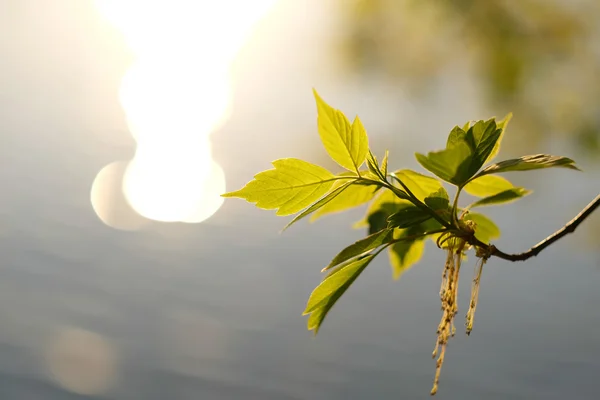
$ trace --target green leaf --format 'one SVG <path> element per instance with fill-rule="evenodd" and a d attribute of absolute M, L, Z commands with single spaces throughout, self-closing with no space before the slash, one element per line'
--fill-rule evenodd
<path fill-rule="evenodd" d="M 474 148 L 474 154 L 470 169 L 471 176 L 475 174 L 484 164 L 493 150 L 495 145 L 501 135 L 502 129 L 497 129 L 494 119 L 491 119 L 487 121 L 477 121 L 469 130 L 467 134 L 468 140 L 472 141 Z"/>
<path fill-rule="evenodd" d="M 491 152 L 485 162 L 489 162 L 495 158 L 498 153 L 500 149 L 501 142 L 504 136 L 505 131 L 508 124 L 512 118 L 512 113 L 508 113 L 501 121 L 496 121 L 496 127 L 502 130 L 499 137 L 494 146 Z"/>
<path fill-rule="evenodd" d="M 489 166 L 482 170 L 476 177 L 482 176 L 490 174 L 494 174 L 512 171 L 522 171 L 540 169 L 554 167 L 561 167 L 576 170 L 580 170 L 575 164 L 573 160 L 569 158 L 560 156 L 555 156 L 544 154 L 524 156 L 517 159 L 512 159 L 503 161 Z"/>
<path fill-rule="evenodd" d="M 356 222 L 353 226 L 353 228 L 358 229 L 370 226 L 369 233 L 374 233 L 381 230 L 387 226 L 387 217 L 399 210 L 398 205 L 403 204 L 408 205 L 413 204 L 408 201 L 399 199 L 391 190 L 381 190 L 379 193 L 368 206 L 364 218 Z M 375 226 L 371 223 L 377 221 L 381 221 L 381 223 Z"/>
<path fill-rule="evenodd" d="M 333 306 L 336 302 L 364 270 L 376 255 L 371 254 L 351 263 L 345 264 L 333 270 L 313 291 L 310 296 L 303 314 L 304 315 L 310 314 L 307 325 L 309 330 L 314 330 L 316 334 L 320 328 L 324 319 Z"/>
<path fill-rule="evenodd" d="M 395 227 L 404 229 L 421 223 L 431 218 L 432 218 L 430 214 L 420 208 L 413 205 L 408 205 L 391 215 L 388 219 L 388 227 Z"/>
<path fill-rule="evenodd" d="M 278 209 L 277 215 L 290 215 L 302 210 L 307 207 L 327 193 L 337 178 L 327 170 L 321 167 L 302 160 L 290 158 L 276 160 L 272 163 L 275 169 L 264 171 L 255 175 L 253 180 L 248 183 L 240 190 L 223 194 L 222 197 L 237 197 L 242 198 L 251 203 L 256 203 L 257 207 L 264 209 Z"/>
<path fill-rule="evenodd" d="M 409 189 L 420 201 L 424 201 L 424 199 L 432 193 L 436 192 L 442 188 L 443 188 L 442 183 L 437 179 L 417 172 L 409 169 L 404 169 L 393 172 L 393 174 L 405 184 Z"/>
<path fill-rule="evenodd" d="M 475 231 L 475 237 L 484 243 L 489 244 L 490 240 L 500 237 L 500 230 L 494 222 L 490 219 L 484 215 L 479 213 L 468 213 L 464 218 L 464 220 L 468 220 L 476 222 Z"/>
<path fill-rule="evenodd" d="M 448 210 L 449 206 L 449 198 L 448 194 L 442 186 L 438 191 L 432 193 L 424 199 L 424 203 L 429 207 L 435 211 Z"/>
<path fill-rule="evenodd" d="M 335 182 L 336 186 L 333 190 L 299 214 L 295 217 L 286 225 L 282 231 L 284 231 L 296 222 L 310 214 L 316 211 L 318 211 L 338 197 L 338 196 L 352 185 L 353 185 L 354 181 L 346 182 L 340 181 Z"/>
<path fill-rule="evenodd" d="M 516 187 L 498 193 L 494 195 L 483 198 L 473 203 L 467 208 L 471 208 L 512 202 L 531 193 L 532 192 L 528 190 L 520 187 Z"/>
<path fill-rule="evenodd" d="M 486 121 L 480 120 L 471 125 L 471 120 L 462 128 L 455 126 L 450 133 L 444 150 L 428 153 L 427 156 L 417 153 L 416 158 L 422 166 L 444 180 L 460 187 L 468 181 L 483 165 L 493 152 L 502 132 L 497 126 L 493 118 Z"/>
<path fill-rule="evenodd" d="M 386 151 L 383 158 L 381 163 L 380 170 L 382 171 L 384 178 L 387 177 L 388 171 L 388 161 L 389 153 L 387 149 Z"/>
<path fill-rule="evenodd" d="M 377 193 L 378 185 L 360 185 L 354 184 L 341 192 L 317 210 L 312 216 L 310 220 L 312 222 L 319 218 L 328 214 L 335 213 L 347 210 L 351 208 L 359 206 L 373 199 Z M 342 181 L 339 181 L 334 184 L 334 188 L 345 185 Z"/>
<path fill-rule="evenodd" d="M 322 271 L 323 272 L 356 257 L 364 254 L 390 242 L 393 238 L 393 228 L 387 228 L 370 235 L 358 241 L 342 250 Z"/>
<path fill-rule="evenodd" d="M 414 240 L 400 241 L 390 246 L 388 253 L 393 273 L 393 277 L 395 280 L 399 279 L 402 274 L 421 259 L 424 251 L 425 243 L 422 237 Z"/>
<path fill-rule="evenodd" d="M 460 140 L 444 150 L 433 152 L 429 152 L 427 156 L 417 153 L 416 156 L 417 161 L 425 168 L 440 178 L 455 185 L 460 186 L 466 182 L 471 177 L 473 173 L 470 169 L 473 156 L 473 151 L 466 140 Z"/>
<path fill-rule="evenodd" d="M 506 190 L 514 188 L 512 183 L 503 177 L 494 175 L 487 175 L 485 176 L 478 177 L 472 180 L 464 186 L 463 190 L 474 196 L 480 197 L 491 196 Z"/>
<path fill-rule="evenodd" d="M 380 208 L 371 213 L 367 215 L 365 223 L 368 227 L 369 234 L 372 234 L 388 227 L 388 218 L 400 209 L 400 204 L 396 203 L 384 203 L 380 205 Z"/>
<path fill-rule="evenodd" d="M 447 140 L 446 147 L 447 149 L 452 147 L 461 142 L 463 142 L 467 140 L 467 132 L 468 130 L 461 129 L 460 127 L 456 126 L 455 126 L 450 133 Z M 474 147 L 471 142 L 467 142 L 472 149 L 474 149 Z"/>
<path fill-rule="evenodd" d="M 344 114 L 340 111 L 331 107 L 318 95 L 317 91 L 313 89 L 314 96 L 316 101 L 318 114 L 318 129 L 323 145 L 333 160 L 345 169 L 357 172 L 365 160 L 369 147 L 367 133 L 358 116 L 351 124 Z"/>
<path fill-rule="evenodd" d="M 368 167 L 370 172 L 377 180 L 382 179 L 384 179 L 385 175 L 383 175 L 379 168 L 379 165 L 376 156 L 369 150 L 366 157 Z"/>

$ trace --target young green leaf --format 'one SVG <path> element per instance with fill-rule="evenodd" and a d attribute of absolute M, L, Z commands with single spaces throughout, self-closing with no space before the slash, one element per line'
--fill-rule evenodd
<path fill-rule="evenodd" d="M 474 146 L 474 154 L 470 169 L 471 175 L 474 175 L 483 165 L 489 157 L 493 149 L 501 134 L 502 130 L 497 128 L 494 119 L 491 119 L 487 121 L 479 121 L 469 129 L 467 136 L 472 142 Z"/>
<path fill-rule="evenodd" d="M 333 270 L 313 291 L 310 296 L 303 314 L 304 315 L 310 314 L 307 325 L 309 330 L 314 330 L 316 335 L 324 319 L 333 306 L 336 302 L 364 270 L 376 255 L 371 254 L 352 262 L 341 266 Z"/>
<path fill-rule="evenodd" d="M 317 91 L 313 89 L 313 91 L 317 106 L 318 118 L 318 129 L 323 145 L 333 160 L 347 170 L 358 172 L 360 167 L 365 160 L 369 147 L 367 133 L 362 123 L 357 116 L 351 125 L 344 114 L 340 111 L 331 107 L 318 95 Z"/>
<path fill-rule="evenodd" d="M 503 191 L 491 196 L 485 197 L 473 203 L 467 207 L 468 209 L 472 208 L 477 207 L 507 203 L 514 201 L 531 193 L 529 190 L 518 187 L 517 187 Z"/>
<path fill-rule="evenodd" d="M 461 142 L 467 141 L 467 142 L 472 149 L 474 149 L 474 145 L 469 141 L 467 139 L 467 133 L 468 129 L 466 130 L 459 127 L 455 126 L 450 133 L 447 140 L 446 147 L 448 149 Z"/>
<path fill-rule="evenodd" d="M 449 198 L 448 194 L 445 189 L 442 187 L 435 192 L 430 194 L 424 199 L 424 203 L 429 207 L 435 211 L 448 210 L 449 206 Z"/>
<path fill-rule="evenodd" d="M 501 121 L 496 121 L 496 127 L 502 130 L 499 137 L 494 146 L 491 152 L 485 161 L 487 163 L 494 159 L 498 153 L 500 149 L 501 142 L 503 138 L 508 124 L 512 118 L 512 113 L 508 113 Z"/>
<path fill-rule="evenodd" d="M 408 205 L 397 212 L 391 215 L 388 219 L 388 227 L 392 228 L 393 227 L 401 228 L 402 229 L 417 225 L 431 218 L 432 218 L 431 214 L 413 205 Z"/>
<path fill-rule="evenodd" d="M 321 209 L 339 196 L 343 192 L 347 189 L 352 185 L 353 185 L 354 181 L 345 182 L 343 181 L 338 181 L 334 183 L 338 186 L 333 188 L 333 190 L 306 209 L 295 217 L 284 227 L 282 231 L 284 231 L 296 222 L 310 214 Z"/>
<path fill-rule="evenodd" d="M 264 209 L 278 209 L 277 214 L 281 216 L 293 214 L 311 205 L 328 191 L 336 180 L 342 178 L 336 177 L 324 168 L 298 159 L 289 158 L 276 160 L 272 163 L 275 169 L 260 172 L 240 190 L 223 194 L 222 197 L 237 197 L 242 198 L 251 203 L 256 203 L 257 207 Z"/>
<path fill-rule="evenodd" d="M 504 191 L 514 188 L 511 182 L 502 176 L 490 175 L 478 177 L 472 180 L 464 186 L 463 190 L 474 196 L 480 197 L 491 196 Z"/>
<path fill-rule="evenodd" d="M 436 192 L 442 188 L 443 188 L 442 183 L 438 180 L 434 178 L 409 169 L 394 171 L 394 175 L 404 183 L 409 189 L 420 201 L 424 201 L 424 199 L 432 193 Z"/>
<path fill-rule="evenodd" d="M 490 219 L 484 215 L 479 213 L 468 213 L 464 218 L 464 220 L 470 220 L 476 222 L 475 233 L 475 237 L 482 242 L 489 245 L 490 240 L 500 237 L 500 230 L 494 222 Z"/>
<path fill-rule="evenodd" d="M 399 199 L 391 190 L 380 190 L 379 192 L 373 200 L 368 206 L 364 218 L 356 222 L 353 226 L 353 228 L 358 229 L 370 226 L 369 233 L 374 233 L 379 231 L 387 226 L 387 218 L 392 214 L 399 210 L 399 205 L 408 205 L 413 204 L 408 201 Z"/>
<path fill-rule="evenodd" d="M 379 166 L 376 156 L 369 150 L 366 158 L 368 167 L 370 172 L 377 180 L 381 179 L 385 179 L 385 176 L 380 169 Z"/>
<path fill-rule="evenodd" d="M 389 153 L 387 149 L 382 160 L 380 168 L 381 172 L 383 173 L 384 179 L 384 181 L 386 176 L 387 178 L 388 170 L 388 161 Z"/>
<path fill-rule="evenodd" d="M 403 273 L 420 260 L 424 252 L 425 242 L 421 239 L 417 239 L 410 241 L 400 241 L 391 245 L 388 252 L 389 258 L 393 273 L 393 279 L 398 280 Z"/>
<path fill-rule="evenodd" d="M 471 170 L 471 164 L 473 157 L 473 151 L 466 140 L 460 140 L 444 150 L 433 152 L 429 152 L 426 156 L 416 152 L 416 159 L 423 167 L 442 179 L 455 185 L 460 186 L 466 182 L 474 174 Z"/>
<path fill-rule="evenodd" d="M 322 271 L 323 272 L 352 259 L 356 257 L 364 254 L 390 242 L 393 238 L 393 228 L 387 228 L 370 235 L 356 242 L 342 250 Z"/>
<path fill-rule="evenodd" d="M 388 252 L 389 257 L 394 279 L 399 279 L 402 273 L 420 260 L 424 251 L 425 241 L 428 232 L 432 232 L 443 227 L 436 221 L 431 219 L 421 224 L 399 232 L 395 231 L 395 239 L 399 241 L 390 246 Z M 403 238 L 407 240 L 399 240 Z"/>
<path fill-rule="evenodd" d="M 476 177 L 482 176 L 490 174 L 494 174 L 512 171 L 522 171 L 555 167 L 561 167 L 575 170 L 579 170 L 572 159 L 566 157 L 543 154 L 534 155 L 524 156 L 517 159 L 513 159 L 507 160 L 488 166 L 476 175 Z"/>
<path fill-rule="evenodd" d="M 371 200 L 376 196 L 379 186 L 375 185 L 361 185 L 353 184 L 330 201 L 320 207 L 311 217 L 310 221 L 312 222 L 319 218 L 328 214 L 335 213 L 347 210 L 351 208 L 359 206 Z M 334 184 L 334 187 L 344 185 L 345 182 L 339 181 Z"/>

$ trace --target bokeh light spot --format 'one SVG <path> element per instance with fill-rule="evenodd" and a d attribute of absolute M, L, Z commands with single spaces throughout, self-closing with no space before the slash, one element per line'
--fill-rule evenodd
<path fill-rule="evenodd" d="M 84 395 L 95 395 L 103 393 L 114 384 L 116 377 L 116 353 L 108 341 L 98 334 L 77 328 L 63 328 L 54 339 L 49 347 L 46 355 L 47 365 L 52 376 L 61 386 L 72 392 Z"/>

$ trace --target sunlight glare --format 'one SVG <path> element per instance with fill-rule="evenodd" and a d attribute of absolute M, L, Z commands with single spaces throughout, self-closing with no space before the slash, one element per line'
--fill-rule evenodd
<path fill-rule="evenodd" d="M 231 102 L 230 70 L 234 59 L 254 26 L 278 0 L 228 0 L 214 1 L 164 0 L 156 1 L 134 0 L 95 0 L 96 7 L 123 35 L 134 54 L 136 59 L 122 80 L 119 96 L 130 131 L 137 143 L 136 152 L 125 173 L 122 190 L 129 204 L 140 216 L 159 221 L 198 223 L 217 212 L 223 202 L 220 194 L 226 192 L 223 169 L 212 159 L 209 135 L 227 120 Z"/>
<path fill-rule="evenodd" d="M 125 198 L 122 188 L 123 176 L 128 164 L 127 162 L 120 161 L 114 162 L 104 167 L 97 175 L 93 183 L 90 195 L 92 206 L 98 217 L 104 224 L 115 229 L 131 231 L 139 229 L 149 222 L 149 221 L 138 214 L 134 211 Z"/>

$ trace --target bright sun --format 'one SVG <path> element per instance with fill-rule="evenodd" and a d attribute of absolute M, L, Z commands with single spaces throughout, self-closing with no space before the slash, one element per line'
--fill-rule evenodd
<path fill-rule="evenodd" d="M 200 0 L 196 1 L 184 0 L 95 0 L 98 10 L 117 28 L 122 32 L 136 59 L 122 80 L 119 97 L 127 118 L 129 129 L 137 144 L 136 154 L 127 167 L 122 182 L 122 191 L 129 205 L 139 214 L 149 219 L 161 221 L 201 222 L 215 213 L 223 203 L 220 194 L 225 192 L 225 178 L 222 168 L 212 159 L 209 136 L 227 117 L 231 101 L 229 72 L 232 61 L 256 22 L 274 5 L 277 0 Z M 103 198 L 96 193 L 91 202 L 98 214 L 97 199 Z M 103 222 L 118 228 L 118 221 L 112 223 L 106 218 L 101 218 Z"/>

